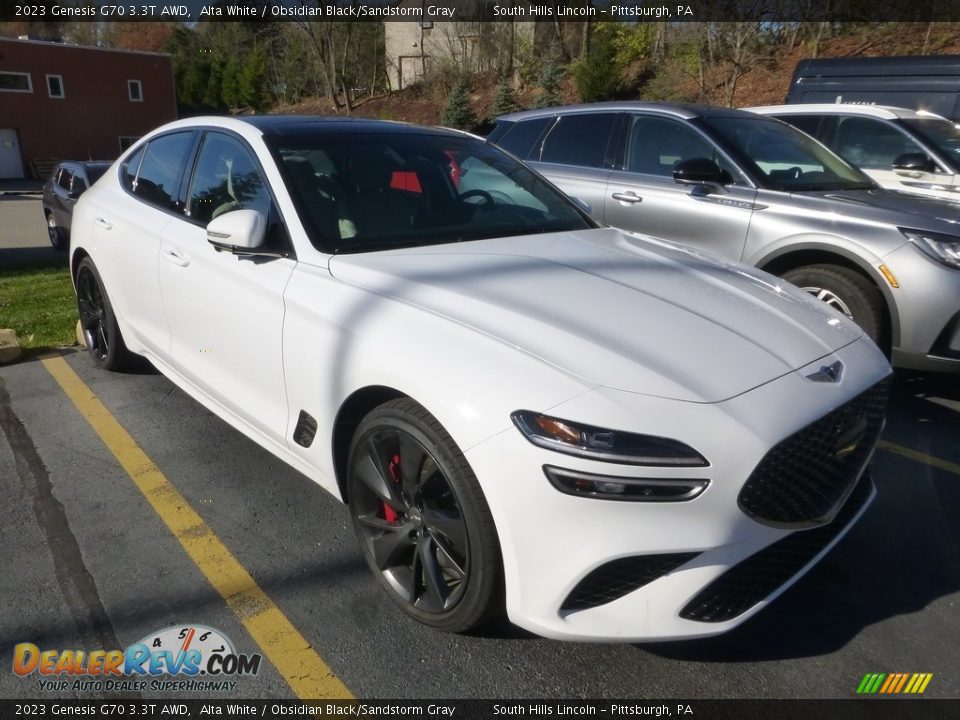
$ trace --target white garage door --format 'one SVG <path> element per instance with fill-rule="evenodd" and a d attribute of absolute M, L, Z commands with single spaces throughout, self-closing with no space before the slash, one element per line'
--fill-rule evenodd
<path fill-rule="evenodd" d="M 22 164 L 19 146 L 17 139 L 17 132 L 13 129 L 6 129 L 0 128 L 0 179 L 9 178 L 23 178 Z"/>

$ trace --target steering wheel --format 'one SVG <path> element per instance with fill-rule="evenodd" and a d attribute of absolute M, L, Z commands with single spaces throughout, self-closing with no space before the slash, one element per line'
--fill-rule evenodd
<path fill-rule="evenodd" d="M 481 189 L 472 189 L 460 194 L 459 199 L 463 202 L 469 202 L 470 199 L 475 198 L 481 198 L 483 201 L 483 207 L 491 207 L 495 204 L 495 200 L 489 192 Z M 469 203 L 473 205 L 478 203 Z"/>
<path fill-rule="evenodd" d="M 803 174 L 803 170 L 799 167 L 795 166 L 790 168 L 786 171 L 793 180 L 799 180 Z"/>

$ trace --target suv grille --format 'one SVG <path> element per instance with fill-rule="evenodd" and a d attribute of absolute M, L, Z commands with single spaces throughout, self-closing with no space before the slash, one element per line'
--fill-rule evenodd
<path fill-rule="evenodd" d="M 742 561 L 716 579 L 689 602 L 680 613 L 681 618 L 702 622 L 724 622 L 740 615 L 768 596 L 795 575 L 844 530 L 869 500 L 873 486 L 868 474 L 864 475 L 832 523 L 813 529 L 794 532 Z"/>
<path fill-rule="evenodd" d="M 565 611 L 582 610 L 599 606 L 613 601 L 667 574 L 697 556 L 699 553 L 665 554 L 637 556 L 622 558 L 609 562 L 595 569 L 586 575 L 568 596 L 560 608 Z"/>
<path fill-rule="evenodd" d="M 869 458 L 883 427 L 890 381 L 886 379 L 773 447 L 753 471 L 739 494 L 738 501 L 741 510 L 759 522 L 779 527 L 804 528 L 828 523 L 843 502 Z"/>

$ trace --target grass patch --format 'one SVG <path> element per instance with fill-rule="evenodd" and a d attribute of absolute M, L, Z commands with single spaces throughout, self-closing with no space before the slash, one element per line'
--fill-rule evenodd
<path fill-rule="evenodd" d="M 68 267 L 29 267 L 13 270 L 0 270 L 0 327 L 15 329 L 23 349 L 64 346 L 75 344 L 75 328 L 78 318 L 75 296 Z"/>

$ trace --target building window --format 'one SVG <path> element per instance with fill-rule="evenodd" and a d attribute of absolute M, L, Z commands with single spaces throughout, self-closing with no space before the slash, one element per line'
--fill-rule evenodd
<path fill-rule="evenodd" d="M 0 92 L 14 92 L 33 93 L 32 81 L 29 73 L 4 71 L 0 73 Z"/>
<path fill-rule="evenodd" d="M 139 136 L 119 136 L 119 147 L 121 153 L 125 151 L 135 143 L 139 138 Z"/>
<path fill-rule="evenodd" d="M 130 101 L 137 102 L 142 102 L 143 100 L 141 80 L 128 80 L 128 93 Z"/>
<path fill-rule="evenodd" d="M 48 75 L 46 77 L 49 98 L 63 99 L 65 96 L 62 75 Z"/>

